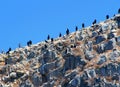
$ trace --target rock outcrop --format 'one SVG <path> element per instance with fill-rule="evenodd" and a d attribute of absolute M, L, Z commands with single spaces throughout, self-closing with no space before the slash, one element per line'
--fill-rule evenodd
<path fill-rule="evenodd" d="M 51 42 L 51 40 L 47 40 L 47 44 L 46 42 L 42 42 L 37 44 L 19 48 L 13 51 L 10 51 L 8 55 L 4 53 L 0 54 L 0 87 L 120 87 L 120 15 L 118 14 L 112 18 L 100 23 L 92 25 L 92 26 L 85 28 L 84 27 L 81 29 L 58 38 Z"/>

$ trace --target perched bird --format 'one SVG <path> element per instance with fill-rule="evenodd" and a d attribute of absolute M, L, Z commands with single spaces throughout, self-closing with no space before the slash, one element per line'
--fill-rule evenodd
<path fill-rule="evenodd" d="M 48 35 L 47 40 L 51 39 L 50 38 L 50 35 Z"/>
<path fill-rule="evenodd" d="M 69 29 L 67 27 L 66 34 L 69 35 Z"/>
<path fill-rule="evenodd" d="M 32 41 L 30 40 L 29 39 L 29 44 L 32 45 Z"/>
<path fill-rule="evenodd" d="M 46 43 L 49 43 L 47 42 L 49 41 L 45 40 Z"/>
<path fill-rule="evenodd" d="M 27 47 L 28 46 L 32 45 L 32 41 L 30 39 L 27 43 Z"/>
<path fill-rule="evenodd" d="M 97 20 L 95 19 L 92 24 L 94 24 L 92 25 L 96 24 Z"/>
<path fill-rule="evenodd" d="M 106 15 L 106 19 L 109 19 L 109 15 Z"/>
<path fill-rule="evenodd" d="M 55 41 L 53 40 L 55 39 L 51 38 L 51 42 Z"/>
<path fill-rule="evenodd" d="M 21 48 L 21 44 L 19 42 L 18 47 Z"/>
<path fill-rule="evenodd" d="M 120 7 L 118 10 L 118 14 L 120 14 Z"/>
<path fill-rule="evenodd" d="M 59 33 L 59 37 L 63 36 L 61 35 L 63 34 Z"/>
<path fill-rule="evenodd" d="M 85 26 L 83 22 L 82 24 L 82 28 L 86 27 Z"/>
<path fill-rule="evenodd" d="M 78 31 L 78 27 L 76 26 L 75 30 Z"/>
<path fill-rule="evenodd" d="M 9 53 L 12 49 L 10 47 L 6 53 L 6 54 L 10 54 Z"/>
<path fill-rule="evenodd" d="M 13 49 L 9 48 L 9 52 L 10 51 Z"/>

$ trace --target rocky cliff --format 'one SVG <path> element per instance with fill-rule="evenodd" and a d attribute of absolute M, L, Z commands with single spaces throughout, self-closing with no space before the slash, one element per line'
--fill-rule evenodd
<path fill-rule="evenodd" d="M 95 24 L 89 27 L 83 28 L 75 32 L 69 34 L 58 38 L 53 41 L 49 40 L 46 42 L 41 42 L 37 44 L 20 48 L 16 49 L 17 50 L 12 51 L 11 50 L 9 54 L 2 53 L 4 54 L 0 54 L 0 87 L 120 87 L 120 15 L 118 14 L 111 18 L 97 24 Z"/>

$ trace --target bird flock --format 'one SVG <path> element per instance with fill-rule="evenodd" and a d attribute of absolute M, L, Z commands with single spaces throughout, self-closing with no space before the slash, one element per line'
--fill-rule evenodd
<path fill-rule="evenodd" d="M 52 37 L 51 39 L 49 34 L 47 37 L 47 38 L 48 39 L 44 41 L 47 43 L 49 42 L 47 40 L 50 40 L 50 38 L 52 43 L 54 40 Z M 10 49 L 9 47 L 7 52 L 1 51 L 1 53 L 3 53 L 10 54 L 8 53 L 12 50 L 11 46 Z M 28 41 L 27 42 L 27 46 L 31 46 L 32 45 L 32 41 L 30 40 Z M 68 28 L 67 27 L 66 34 L 67 35 L 69 35 L 70 32 Z M 95 18 L 94 21 L 92 23 L 93 25 L 97 23 L 97 20 Z M 84 22 L 83 24 L 82 22 L 82 28 L 86 27 L 85 26 Z M 78 26 L 76 26 L 75 29 L 75 31 L 78 31 Z M 109 19 L 109 15 L 106 15 L 106 19 Z M 63 34 L 59 33 L 59 37 L 62 37 L 62 35 Z M 118 10 L 118 14 L 120 14 L 120 7 Z M 18 46 L 19 46 L 20 49 L 21 45 L 20 42 Z M 115 15 L 114 14 L 114 16 L 115 16 Z"/>

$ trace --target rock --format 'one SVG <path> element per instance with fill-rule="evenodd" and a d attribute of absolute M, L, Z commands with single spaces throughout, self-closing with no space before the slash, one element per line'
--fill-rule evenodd
<path fill-rule="evenodd" d="M 56 55 L 55 54 L 53 51 L 47 50 L 48 51 L 44 52 L 43 57 L 55 58 Z"/>
<path fill-rule="evenodd" d="M 99 44 L 96 51 L 98 51 L 96 52 L 100 54 L 101 53 L 105 52 L 104 46 L 105 48 L 104 44 L 100 44 L 100 46 Z"/>
<path fill-rule="evenodd" d="M 120 36 L 116 37 L 117 40 L 115 41 L 120 42 Z"/>
<path fill-rule="evenodd" d="M 93 32 L 92 33 L 92 37 L 95 37 L 99 34 L 95 31 Z"/>
<path fill-rule="evenodd" d="M 70 48 L 66 48 L 62 53 L 63 58 L 64 57 L 67 56 L 72 55 L 72 52 Z"/>
<path fill-rule="evenodd" d="M 103 36 L 105 39 L 106 41 L 108 39 L 108 35 L 105 33 L 104 32 Z"/>
<path fill-rule="evenodd" d="M 17 78 L 17 76 L 16 72 L 11 72 L 10 74 L 10 78 L 13 79 Z"/>
<path fill-rule="evenodd" d="M 51 71 L 47 76 L 47 80 L 51 80 L 55 79 L 59 77 L 59 78 L 63 76 L 64 72 L 63 74 L 62 69 L 63 71 L 62 67 L 60 68 L 58 68 Z"/>
<path fill-rule="evenodd" d="M 117 69 L 116 67 L 117 71 L 117 72 L 120 76 L 120 64 L 118 64 Z"/>
<path fill-rule="evenodd" d="M 43 84 L 42 87 L 54 87 L 54 81 L 50 82 L 48 82 Z"/>
<path fill-rule="evenodd" d="M 44 64 L 52 61 L 55 60 L 56 56 L 57 57 L 55 52 L 54 51 L 50 51 L 48 50 L 44 52 L 43 57 L 43 62 Z"/>
<path fill-rule="evenodd" d="M 114 48 L 113 43 L 114 45 L 113 41 L 109 40 L 111 41 L 108 41 L 105 45 L 105 49 L 104 47 L 105 51 L 108 50 L 112 50 Z"/>
<path fill-rule="evenodd" d="M 35 53 L 34 52 L 30 52 L 28 56 L 26 57 L 29 59 L 34 58 L 35 57 Z"/>
<path fill-rule="evenodd" d="M 81 32 L 77 31 L 75 37 L 75 41 L 76 41 L 80 40 L 78 41 L 82 40 L 80 38 L 80 33 Z"/>
<path fill-rule="evenodd" d="M 9 76 L 5 76 L 1 79 L 6 83 L 10 81 L 10 77 Z"/>
<path fill-rule="evenodd" d="M 101 82 L 101 78 L 99 77 L 95 77 L 94 80 L 95 87 L 99 87 Z"/>
<path fill-rule="evenodd" d="M 85 66 L 87 63 L 84 59 L 81 58 L 80 63 L 79 61 L 79 66 L 83 66 L 81 68 Z"/>
<path fill-rule="evenodd" d="M 36 75 L 35 73 L 32 77 L 32 80 L 34 87 L 40 87 L 38 86 L 42 85 L 42 77 L 36 73 Z"/>
<path fill-rule="evenodd" d="M 24 51 L 27 55 L 28 51 L 27 48 L 26 50 L 25 48 Z"/>
<path fill-rule="evenodd" d="M 93 48 L 93 44 L 92 41 L 88 41 L 87 44 L 89 52 L 90 50 L 91 52 Z"/>
<path fill-rule="evenodd" d="M 101 29 L 101 25 L 97 24 L 96 24 L 92 26 L 93 31 L 96 30 Z"/>
<path fill-rule="evenodd" d="M 84 39 L 84 38 L 81 34 L 79 38 L 80 41 Z"/>
<path fill-rule="evenodd" d="M 110 54 L 110 58 L 108 59 L 113 60 L 114 60 L 120 56 L 120 52 L 116 50 L 111 53 Z"/>
<path fill-rule="evenodd" d="M 108 26 L 110 26 L 106 23 L 105 25 L 105 22 L 102 26 L 102 28 L 101 28 L 104 33 L 109 29 Z"/>
<path fill-rule="evenodd" d="M 111 39 L 115 37 L 114 33 L 110 32 L 108 35 L 108 39 Z"/>
<path fill-rule="evenodd" d="M 117 23 L 118 28 L 120 28 L 120 16 L 119 15 L 114 18 L 114 19 Z"/>
<path fill-rule="evenodd" d="M 79 39 L 79 40 L 83 40 L 86 36 L 87 38 L 87 36 L 83 30 L 80 32 Z"/>
<path fill-rule="evenodd" d="M 117 73 L 117 66 L 115 64 L 111 63 L 110 62 L 107 66 L 106 71 L 107 69 L 106 74 L 107 72 L 107 76 L 111 76 L 116 73 Z"/>
<path fill-rule="evenodd" d="M 11 87 L 11 85 L 10 84 L 6 84 L 2 87 Z"/>
<path fill-rule="evenodd" d="M 21 78 L 20 76 L 21 81 L 26 81 L 28 78 L 29 77 L 28 74 L 24 74 Z"/>
<path fill-rule="evenodd" d="M 48 72 L 56 67 L 55 64 L 55 62 L 51 62 L 53 63 L 47 63 L 41 66 L 40 65 L 39 71 L 41 74 L 45 74 L 50 73 Z"/>
<path fill-rule="evenodd" d="M 60 51 L 60 53 L 63 49 L 64 48 L 62 43 L 57 43 L 56 46 L 56 50 Z"/>
<path fill-rule="evenodd" d="M 75 78 L 70 81 L 68 87 L 80 87 L 81 79 L 81 77 L 80 76 L 76 76 Z"/>
<path fill-rule="evenodd" d="M 88 49 L 85 53 L 85 58 L 90 61 L 92 59 L 95 57 L 95 54 L 92 54 L 90 50 L 89 52 Z"/>
<path fill-rule="evenodd" d="M 57 60 L 55 62 L 55 68 L 63 67 L 64 62 L 62 58 L 57 58 Z"/>
<path fill-rule="evenodd" d="M 0 74 L 5 74 L 7 72 L 6 67 L 7 66 L 4 66 L 0 68 Z"/>
<path fill-rule="evenodd" d="M 118 73 L 118 70 L 119 66 L 117 69 L 117 66 L 111 63 L 109 63 L 109 64 L 105 66 L 105 65 L 101 67 L 100 68 L 95 70 L 98 75 L 103 76 L 111 76 L 116 73 Z"/>
<path fill-rule="evenodd" d="M 88 82 L 86 82 L 83 76 L 81 78 L 80 87 L 89 87 L 91 86 L 88 86 Z"/>
<path fill-rule="evenodd" d="M 96 37 L 95 38 L 96 41 L 95 44 L 98 44 L 105 40 L 106 39 L 102 36 L 98 36 Z"/>
<path fill-rule="evenodd" d="M 34 87 L 30 81 L 29 80 L 25 80 L 27 81 L 21 83 L 19 87 Z"/>
<path fill-rule="evenodd" d="M 74 69 L 81 64 L 79 63 L 82 62 L 84 65 L 84 63 L 83 59 L 81 62 L 81 58 L 80 56 L 75 57 L 74 55 L 66 55 L 66 57 L 64 57 L 65 61 L 64 65 L 64 69 L 65 71 L 70 69 Z"/>
<path fill-rule="evenodd" d="M 98 75 L 103 76 L 107 76 L 107 68 L 108 67 L 104 66 L 100 68 L 95 70 Z"/>
<path fill-rule="evenodd" d="M 3 87 L 3 85 L 4 84 L 0 83 L 0 87 Z"/>
<path fill-rule="evenodd" d="M 96 73 L 94 69 L 91 69 L 87 70 L 87 71 L 91 78 L 92 78 L 96 77 Z"/>
<path fill-rule="evenodd" d="M 16 73 L 18 78 L 22 77 L 25 73 L 24 71 L 17 70 Z"/>
<path fill-rule="evenodd" d="M 11 58 L 6 58 L 5 60 L 5 64 L 15 64 L 16 62 L 15 58 L 9 57 Z"/>
<path fill-rule="evenodd" d="M 48 72 L 49 71 L 45 70 L 45 65 L 43 65 L 38 69 L 41 74 L 44 74 Z"/>
<path fill-rule="evenodd" d="M 101 56 L 100 55 L 99 60 L 97 64 L 100 65 L 107 61 L 106 56 L 102 55 L 104 56 Z"/>
<path fill-rule="evenodd" d="M 116 36 L 116 41 L 118 46 L 120 46 L 120 36 L 118 36 L 117 38 Z"/>
<path fill-rule="evenodd" d="M 75 70 L 67 74 L 65 74 L 65 78 L 72 80 L 78 73 L 77 74 L 77 70 Z"/>
<path fill-rule="evenodd" d="M 117 46 L 116 45 L 116 40 L 117 39 L 113 38 L 109 40 L 113 42 L 113 47 Z"/>
<path fill-rule="evenodd" d="M 24 59 L 24 55 L 22 54 L 21 54 L 17 62 L 19 62 L 23 60 Z"/>
<path fill-rule="evenodd" d="M 44 62 L 45 61 L 41 58 L 43 58 L 41 55 L 37 57 L 36 58 L 39 63 L 42 63 L 42 61 Z M 44 64 L 45 63 L 43 63 L 43 64 Z"/>
<path fill-rule="evenodd" d="M 113 86 L 115 85 L 109 82 L 107 82 L 101 86 L 108 87 L 115 87 L 117 86 Z"/>
<path fill-rule="evenodd" d="M 0 62 L 4 62 L 6 60 L 2 57 L 0 57 Z"/>
<path fill-rule="evenodd" d="M 112 76 L 112 80 L 116 80 L 119 81 L 119 74 L 117 73 Z"/>

